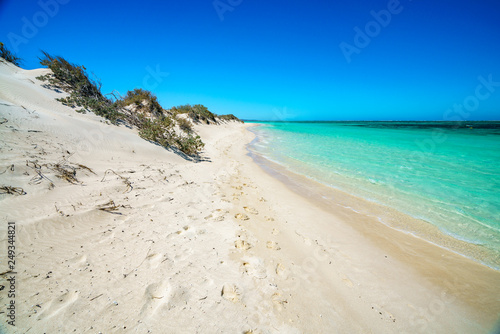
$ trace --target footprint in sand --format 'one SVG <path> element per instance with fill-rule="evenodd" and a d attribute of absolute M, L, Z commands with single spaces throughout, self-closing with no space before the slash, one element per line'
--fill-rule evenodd
<path fill-rule="evenodd" d="M 78 267 L 79 267 L 83 266 L 86 262 L 87 260 L 87 256 L 84 254 L 77 256 L 68 260 L 68 263 L 72 264 Z"/>
<path fill-rule="evenodd" d="M 241 293 L 239 289 L 236 285 L 227 283 L 223 286 L 221 293 L 221 296 L 225 299 L 230 301 L 234 303 L 236 303 L 241 300 Z"/>
<path fill-rule="evenodd" d="M 278 229 L 274 228 L 273 227 L 272 234 L 273 235 L 278 235 L 280 231 Z"/>
<path fill-rule="evenodd" d="M 277 275 L 285 279 L 287 279 L 289 275 L 289 273 L 285 266 L 283 264 L 279 263 L 276 266 L 276 267 L 275 271 Z"/>
<path fill-rule="evenodd" d="M 310 246 L 312 244 L 312 240 L 304 235 L 303 233 L 297 230 L 295 232 L 298 236 L 302 238 L 304 243 L 308 246 Z"/>
<path fill-rule="evenodd" d="M 167 281 L 162 281 L 162 282 L 151 284 L 146 288 L 144 296 L 145 302 L 141 310 L 141 316 L 149 317 L 154 315 L 161 306 L 168 302 L 170 295 L 171 288 Z"/>
<path fill-rule="evenodd" d="M 272 296 L 271 299 L 274 305 L 278 311 L 282 311 L 285 306 L 288 302 L 283 296 L 283 295 L 280 291 L 276 291 Z"/>
<path fill-rule="evenodd" d="M 248 220 L 250 219 L 247 215 L 239 213 L 235 215 L 235 218 L 241 220 Z"/>
<path fill-rule="evenodd" d="M 109 230 L 109 229 L 107 230 L 102 232 L 99 239 L 98 243 L 107 243 L 113 239 L 114 239 L 115 234 L 114 230 Z"/>
<path fill-rule="evenodd" d="M 258 211 L 254 208 L 250 207 L 246 207 L 245 205 L 244 210 L 247 212 L 254 215 L 258 215 Z"/>
<path fill-rule="evenodd" d="M 353 282 L 349 279 L 346 277 L 345 276 L 342 280 L 346 285 L 347 286 L 350 288 L 354 287 L 353 286 Z"/>
<path fill-rule="evenodd" d="M 150 268 L 154 269 L 158 267 L 162 260 L 163 256 L 160 254 L 151 254 L 147 256 L 147 260 Z"/>
<path fill-rule="evenodd" d="M 239 239 L 235 241 L 235 248 L 243 250 L 247 250 L 251 248 L 252 248 L 252 244 L 251 246 L 247 241 L 240 239 Z"/>
<path fill-rule="evenodd" d="M 281 249 L 277 242 L 273 241 L 268 241 L 266 245 L 268 249 L 276 250 L 280 250 Z"/>
<path fill-rule="evenodd" d="M 62 312 L 77 300 L 79 296 L 78 292 L 74 291 L 65 293 L 59 297 L 51 300 L 42 308 L 44 309 L 38 316 L 38 320 L 48 319 L 56 315 L 61 312 Z"/>
<path fill-rule="evenodd" d="M 270 221 L 268 222 L 274 221 L 274 218 L 266 216 L 264 217 L 266 221 Z"/>
<path fill-rule="evenodd" d="M 214 211 L 209 215 L 204 218 L 206 220 L 220 221 L 224 220 L 225 216 L 228 212 L 228 211 L 220 209 L 217 209 Z"/>
<path fill-rule="evenodd" d="M 243 260 L 242 266 L 244 270 L 248 275 L 259 279 L 263 279 L 267 277 L 267 274 L 265 266 L 263 260 L 259 258 L 253 257 L 245 257 L 241 260 Z"/>

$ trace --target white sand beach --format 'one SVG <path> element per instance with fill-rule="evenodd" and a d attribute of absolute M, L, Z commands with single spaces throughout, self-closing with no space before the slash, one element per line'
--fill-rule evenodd
<path fill-rule="evenodd" d="M 490 333 L 500 314 L 500 272 L 412 236 L 384 226 L 374 217 L 326 206 L 298 193 L 262 169 L 248 154 L 246 146 L 255 137 L 247 128 L 252 125 L 229 122 L 217 125 L 196 125 L 195 129 L 206 144 L 201 161 L 194 162 L 139 137 L 134 129 L 109 124 L 97 115 L 77 113 L 54 99 L 66 94 L 45 88 L 36 77 L 49 70 L 25 70 L 0 61 L 0 185 L 22 188 L 26 195 L 0 194 L 0 285 L 7 287 L 0 294 L 1 309 L 4 313 L 11 300 L 6 293 L 9 287 L 8 248 L 8 222 L 15 222 L 15 327 L 8 324 L 8 313 L 0 314 L 0 331 L 7 333 Z M 71 166 L 75 171 L 73 183 L 57 176 L 57 166 Z"/>

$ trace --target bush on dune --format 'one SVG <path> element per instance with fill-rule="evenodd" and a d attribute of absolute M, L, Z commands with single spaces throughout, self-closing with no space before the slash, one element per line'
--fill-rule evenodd
<path fill-rule="evenodd" d="M 183 152 L 188 155 L 192 155 L 199 151 L 203 148 L 205 144 L 201 140 L 200 136 L 196 135 L 197 136 L 190 135 L 186 137 L 178 137 L 177 140 L 177 144 L 176 146 Z"/>
<path fill-rule="evenodd" d="M 165 117 L 160 119 L 152 120 L 145 118 L 142 125 L 139 129 L 139 135 L 143 138 L 150 141 L 155 142 L 159 144 L 164 147 L 171 146 L 175 140 L 176 136 L 172 129 L 173 127 L 173 123 L 170 117 Z"/>
<path fill-rule="evenodd" d="M 85 67 L 71 63 L 62 57 L 56 57 L 52 56 L 43 50 L 42 52 L 44 56 L 40 59 L 40 63 L 51 70 L 52 74 L 45 75 L 37 77 L 37 79 L 48 82 L 52 85 L 62 89 L 70 94 L 69 97 L 58 99 L 62 103 L 73 107 L 77 106 L 92 111 L 97 115 L 105 117 L 115 124 L 120 115 L 117 105 L 111 100 L 105 97 L 101 92 L 101 85 L 100 81 L 90 79 Z"/>
<path fill-rule="evenodd" d="M 189 104 L 185 104 L 187 105 L 182 105 L 173 107 L 169 110 L 175 115 L 182 114 L 187 114 L 195 123 L 199 123 L 203 122 L 207 124 L 213 123 L 217 124 L 219 120 L 226 121 L 234 121 L 244 123 L 242 121 L 232 114 L 222 115 L 218 115 L 211 112 L 204 105 L 198 104 L 192 106 Z"/>
<path fill-rule="evenodd" d="M 7 61 L 19 67 L 22 59 L 16 56 L 9 50 L 8 50 L 2 42 L 0 42 L 0 57 L 4 58 Z"/>
<path fill-rule="evenodd" d="M 163 115 L 163 109 L 159 103 L 157 98 L 152 92 L 139 88 L 127 92 L 127 94 L 122 99 L 118 101 L 118 104 L 123 107 L 133 105 L 136 109 L 140 111 L 158 116 Z"/>
<path fill-rule="evenodd" d="M 225 115 L 220 115 L 216 116 L 221 120 L 228 121 L 234 121 L 243 123 L 244 122 L 232 114 L 227 114 Z"/>
<path fill-rule="evenodd" d="M 217 123 L 216 115 L 209 111 L 208 108 L 203 105 L 199 104 L 192 106 L 189 104 L 185 104 L 187 105 L 183 105 L 171 108 L 171 112 L 175 114 L 187 114 L 189 118 L 191 118 L 194 122 L 198 123 L 203 122 L 210 124 L 210 122 Z"/>
<path fill-rule="evenodd" d="M 157 143 L 162 146 L 167 147 L 174 147 L 178 149 L 189 156 L 197 155 L 203 148 L 204 144 L 198 135 L 193 135 L 192 131 L 187 132 L 185 135 L 177 134 L 174 129 L 175 120 L 170 116 L 163 116 L 154 120 L 146 118 L 143 119 L 143 123 L 139 130 L 139 135 L 145 139 Z M 183 119 L 181 119 L 184 121 L 189 122 Z"/>
<path fill-rule="evenodd" d="M 83 107 L 79 112 L 87 110 L 105 118 L 116 124 L 121 121 L 137 128 L 141 137 L 165 147 L 175 147 L 189 156 L 197 156 L 204 146 L 201 138 L 195 134 L 192 125 L 188 119 L 176 115 L 185 114 L 195 122 L 218 123 L 217 115 L 211 112 L 204 106 L 200 104 L 192 106 L 188 104 L 172 108 L 168 113 L 162 108 L 157 98 L 152 92 L 139 88 L 127 92 L 126 96 L 110 100 L 102 94 L 100 81 L 91 79 L 88 74 L 85 67 L 71 63 L 62 57 L 55 57 L 42 50 L 43 54 L 40 63 L 50 69 L 53 73 L 37 77 L 37 79 L 47 82 L 54 87 L 59 88 L 69 93 L 68 97 L 57 99 L 62 103 L 74 108 Z M 224 120 L 239 120 L 233 115 L 220 116 Z M 176 132 L 176 124 L 180 130 L 180 134 Z"/>
<path fill-rule="evenodd" d="M 191 122 L 188 120 L 184 118 L 178 117 L 176 117 L 177 123 L 180 129 L 185 132 L 189 134 L 189 133 L 193 132 L 193 128 Z"/>

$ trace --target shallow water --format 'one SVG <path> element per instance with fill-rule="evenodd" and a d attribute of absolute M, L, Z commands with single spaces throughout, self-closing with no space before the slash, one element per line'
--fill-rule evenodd
<path fill-rule="evenodd" d="M 485 247 L 500 257 L 500 122 L 283 122 L 263 122 L 260 126 L 252 128 L 257 137 L 250 149 L 256 153 L 285 167 L 292 172 L 306 176 L 325 185 L 389 207 L 432 224 L 442 232 L 460 240 Z M 500 263 L 492 263 L 492 267 L 498 267 Z"/>

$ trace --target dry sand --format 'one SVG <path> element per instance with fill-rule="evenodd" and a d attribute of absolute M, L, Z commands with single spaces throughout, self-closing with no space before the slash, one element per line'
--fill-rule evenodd
<path fill-rule="evenodd" d="M 7 324 L 6 313 L 0 314 L 0 331 L 11 333 L 406 333 L 489 333 L 500 312 L 500 273 L 412 236 L 386 227 L 372 217 L 326 206 L 298 194 L 254 163 L 244 147 L 254 138 L 245 125 L 233 123 L 196 127 L 206 144 L 202 162 L 187 161 L 175 153 L 142 140 L 133 129 L 108 125 L 98 116 L 79 114 L 53 99 L 64 94 L 45 89 L 35 78 L 47 70 L 25 70 L 0 62 L 0 184 L 23 188 L 27 195 L 0 195 L 0 284 L 7 287 L 0 293 L 1 312 L 5 312 L 8 304 L 7 259 L 7 222 L 15 222 L 16 232 L 16 313 L 15 328 Z M 74 184 L 56 176 L 57 166 L 73 166 L 76 172 Z M 104 207 L 115 209 L 109 212 L 98 209 Z"/>

